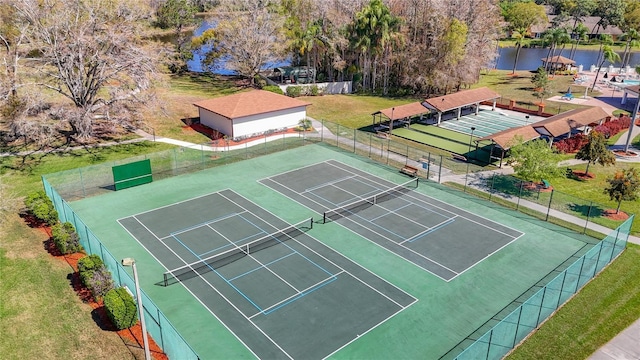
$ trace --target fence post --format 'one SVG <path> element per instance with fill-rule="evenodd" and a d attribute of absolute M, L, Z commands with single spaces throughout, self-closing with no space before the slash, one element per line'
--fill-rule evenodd
<path fill-rule="evenodd" d="M 340 126 L 341 125 L 337 124 L 336 137 L 336 147 L 340 148 L 339 147 L 339 140 Z"/>
<path fill-rule="evenodd" d="M 519 192 L 518 199 L 516 207 L 516 211 L 518 211 L 519 207 L 519 203 L 522 195 L 522 191 L 524 182 L 522 181 L 520 181 L 520 187 Z"/>
<path fill-rule="evenodd" d="M 522 311 L 523 307 L 521 304 L 519 307 L 519 312 L 518 319 L 516 324 L 516 328 L 514 332 L 514 337 L 511 348 L 515 348 L 517 339 L 518 329 L 521 319 Z"/>
<path fill-rule="evenodd" d="M 589 206 L 586 220 L 584 229 L 583 230 L 583 234 L 586 234 L 586 230 L 587 230 L 590 217 L 590 214 L 592 209 L 593 201 L 591 201 Z"/>
<path fill-rule="evenodd" d="M 356 146 L 357 140 L 356 142 L 357 133 L 357 129 L 354 129 L 353 132 L 353 147 L 354 151 L 353 149 L 354 154 L 358 153 L 356 151 Z"/>
<path fill-rule="evenodd" d="M 440 155 L 439 171 L 438 176 L 438 182 L 440 185 L 441 181 L 442 166 L 443 160 L 443 155 Z"/>
<path fill-rule="evenodd" d="M 325 126 L 324 123 L 325 125 L 325 121 L 323 118 L 321 122 L 320 140 L 322 142 L 323 142 L 323 138 Z"/>
<path fill-rule="evenodd" d="M 548 220 L 550 214 L 550 210 L 554 193 L 555 190 L 553 188 L 550 195 L 550 197 L 548 205 L 548 210 L 546 216 L 545 221 L 549 221 Z"/>
<path fill-rule="evenodd" d="M 81 183 L 83 193 L 83 197 L 86 197 L 86 193 L 84 181 L 82 173 L 82 168 L 79 168 L 79 172 Z"/>
<path fill-rule="evenodd" d="M 467 166 L 465 176 L 464 188 L 463 192 L 467 193 L 466 192 L 467 185 L 469 170 L 469 162 L 467 162 Z"/>
<path fill-rule="evenodd" d="M 490 186 L 489 197 L 489 201 L 491 201 L 493 190 L 494 192 L 494 186 L 496 174 L 495 171 L 492 175 L 491 188 Z"/>
<path fill-rule="evenodd" d="M 491 346 L 492 337 L 493 333 L 493 328 L 490 332 L 488 343 L 486 356 L 486 360 L 489 360 L 490 357 L 489 356 L 491 352 L 490 350 Z"/>
<path fill-rule="evenodd" d="M 371 158 L 372 144 L 372 135 L 373 134 L 369 133 L 369 153 L 368 157 Z"/>

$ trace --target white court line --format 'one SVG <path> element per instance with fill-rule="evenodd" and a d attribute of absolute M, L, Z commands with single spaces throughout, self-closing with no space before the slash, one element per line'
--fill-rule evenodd
<path fill-rule="evenodd" d="M 131 215 L 118 219 L 116 220 L 125 219 L 132 216 L 136 216 L 152 212 L 161 209 L 184 203 L 189 201 L 198 199 L 204 197 L 218 194 L 222 191 L 229 189 L 229 188 L 213 192 L 183 200 L 169 204 L 161 206 L 156 208 Z"/>
<path fill-rule="evenodd" d="M 339 182 L 341 182 L 355 177 L 353 176 L 346 176 L 348 177 L 341 178 L 328 182 L 320 184 L 310 188 L 306 188 L 303 192 L 312 192 L 317 189 L 326 187 L 327 186 L 331 186 Z M 274 180 L 270 179 L 271 180 L 275 182 Z"/>
<path fill-rule="evenodd" d="M 450 281 L 445 279 L 431 271 L 416 263 L 410 260 L 398 253 L 356 232 L 339 223 L 335 223 L 340 226 L 366 240 L 372 243 L 390 253 L 402 259 L 407 262 L 412 264 L 429 273 L 447 282 Z M 283 187 L 293 192 L 297 195 L 302 197 L 325 208 L 326 206 L 304 195 L 299 193 L 294 190 L 283 185 L 279 184 Z M 447 269 L 445 267 L 430 259 L 425 257 L 425 256 L 415 252 L 414 250 L 401 246 L 403 248 L 441 267 Z M 298 201 L 298 200 L 281 193 L 282 195 L 303 206 L 315 212 L 315 210 Z M 380 236 L 397 245 L 398 243 L 379 234 Z M 455 274 L 458 274 L 454 270 L 446 269 Z M 362 224 L 356 223 L 358 225 L 364 228 Z"/>
<path fill-rule="evenodd" d="M 217 293 L 249 322 L 281 351 L 290 359 L 293 359 L 293 357 L 287 353 L 284 349 L 282 349 L 278 343 L 270 337 L 259 327 L 250 319 L 234 304 L 221 293 L 207 280 L 201 275 L 196 272 L 197 276 L 203 281 L 212 289 Z M 183 286 L 188 291 L 212 314 L 233 334 L 237 337 L 240 342 L 252 353 L 258 357 L 247 345 L 216 316 L 210 308 L 206 305 L 192 292 L 180 281 L 179 281 Z M 190 265 L 181 257 L 170 247 L 165 243 L 158 238 L 155 234 L 151 233 L 157 239 L 170 251 L 179 259 L 186 265 Z M 136 218 L 134 217 L 142 226 L 146 228 L 146 226 Z M 133 237 L 140 243 L 135 236 Z M 171 271 L 168 268 L 167 271 Z M 220 196 L 224 197 L 223 195 Z"/>
<path fill-rule="evenodd" d="M 425 204 L 430 205 L 451 214 L 456 215 L 460 217 L 485 227 L 491 229 L 508 237 L 513 237 L 512 235 L 506 234 L 492 227 L 482 223 L 469 219 L 463 215 L 459 213 L 454 213 L 441 207 L 439 204 L 445 204 L 460 211 L 463 214 L 469 214 L 475 217 L 483 219 L 490 223 L 492 223 L 501 226 L 499 227 L 507 228 L 516 232 L 523 234 L 525 234 L 518 230 L 502 224 L 496 222 L 483 216 L 474 214 L 457 206 L 450 204 L 446 203 L 431 196 L 427 195 L 423 193 L 418 193 L 425 197 L 434 201 L 435 203 L 427 202 L 412 195 L 412 192 L 408 192 L 406 195 L 410 198 L 415 199 L 419 202 Z M 392 182 L 370 173 L 357 169 L 355 169 L 363 172 L 369 174 L 374 177 L 390 183 Z M 336 160 L 328 160 L 331 162 L 336 162 L 343 165 L 354 169 L 347 164 L 345 164 Z M 335 166 L 339 168 L 339 166 Z M 352 172 L 356 174 L 358 173 Z"/>
<path fill-rule="evenodd" d="M 364 284 L 366 286 L 377 292 L 382 296 L 386 298 L 398 306 L 402 308 L 406 308 L 401 305 L 378 290 L 374 288 L 370 285 L 341 267 L 321 254 L 304 244 L 300 242 L 297 239 L 293 238 L 290 240 L 292 240 L 310 251 L 345 273 Z M 387 281 L 351 259 L 327 245 L 319 241 L 310 235 L 305 234 L 315 242 L 320 244 L 325 247 L 329 249 L 335 254 L 344 258 L 354 265 L 368 272 L 377 278 L 383 281 L 407 295 L 416 300 L 418 299 L 408 293 L 398 287 L 394 284 Z M 268 210 L 263 208 L 263 210 L 267 212 L 273 216 L 283 221 L 281 218 Z M 247 199 L 242 195 L 235 193 L 239 196 L 250 202 L 251 201 Z"/>
<path fill-rule="evenodd" d="M 188 292 L 192 295 L 194 299 L 198 302 L 221 324 L 242 344 L 257 358 L 258 358 L 257 354 L 230 328 L 194 293 L 187 287 L 184 283 L 180 282 L 181 286 Z M 149 249 L 120 222 L 119 221 L 127 218 L 122 218 L 117 220 L 127 233 L 159 263 L 167 272 L 170 271 Z M 187 263 L 179 256 L 169 247 L 165 243 L 158 239 L 163 245 L 184 263 Z M 220 296 L 233 306 L 223 295 L 214 288 L 213 288 Z M 204 278 L 200 278 L 204 281 L 212 287 Z M 236 308 L 237 312 L 239 310 Z M 126 217 L 128 218 L 132 216 Z"/>
<path fill-rule="evenodd" d="M 172 232 L 167 236 L 162 238 L 166 238 L 172 235 L 178 235 L 183 233 L 189 231 L 202 227 L 206 227 L 210 225 L 211 223 L 215 223 L 224 220 L 234 217 L 234 216 L 242 214 L 243 212 L 239 213 L 230 213 L 218 218 L 212 219 L 208 221 L 198 224 Z"/>
<path fill-rule="evenodd" d="M 398 244 L 400 245 L 404 244 L 406 242 L 411 242 L 416 239 L 422 236 L 431 232 L 435 231 L 441 227 L 454 221 L 455 221 L 455 217 L 453 217 L 445 220 L 436 225 L 421 232 L 405 240 Z"/>
<path fill-rule="evenodd" d="M 292 299 L 304 294 L 306 292 L 317 287 L 322 284 L 327 282 L 332 281 L 337 279 L 338 275 L 339 275 L 345 272 L 341 271 L 337 273 L 318 282 L 306 288 L 296 292 L 296 293 L 260 311 L 253 315 L 249 316 L 250 319 L 254 318 L 254 317 L 259 315 L 268 313 L 270 310 L 275 308 L 283 304 Z"/>

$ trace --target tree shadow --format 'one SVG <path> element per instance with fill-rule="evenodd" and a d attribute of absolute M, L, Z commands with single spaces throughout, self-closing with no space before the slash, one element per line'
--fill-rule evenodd
<path fill-rule="evenodd" d="M 567 208 L 573 212 L 580 214 L 586 217 L 601 217 L 604 212 L 604 210 L 598 206 L 591 206 L 583 204 L 577 204 L 568 204 Z"/>

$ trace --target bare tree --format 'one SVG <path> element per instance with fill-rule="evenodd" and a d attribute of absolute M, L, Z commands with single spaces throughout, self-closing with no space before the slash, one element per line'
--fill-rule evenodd
<path fill-rule="evenodd" d="M 196 42 L 204 52 L 206 65 L 216 68 L 220 66 L 219 60 L 223 59 L 227 68 L 251 79 L 252 84 L 255 76 L 269 64 L 283 59 L 284 39 L 282 31 L 283 16 L 269 8 L 268 2 L 259 0 L 224 0 L 214 18 L 214 22 L 218 24 L 212 31 L 206 32 Z"/>
<path fill-rule="evenodd" d="M 56 92 L 69 99 L 75 108 L 69 115 L 67 119 L 72 129 L 72 133 L 79 141 L 93 136 L 93 126 L 96 119 L 123 120 L 117 116 L 119 110 L 136 110 L 135 106 L 116 106 L 124 102 L 140 104 L 145 100 L 144 92 L 152 86 L 155 75 L 157 60 L 154 54 L 138 36 L 138 28 L 148 16 L 148 8 L 125 0 L 102 1 L 98 0 L 16 0 L 15 5 L 19 15 L 30 25 L 29 38 L 31 45 L 40 53 L 35 70 L 40 80 L 38 85 Z"/>

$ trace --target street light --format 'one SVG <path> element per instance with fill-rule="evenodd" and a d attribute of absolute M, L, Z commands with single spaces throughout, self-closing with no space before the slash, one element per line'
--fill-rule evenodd
<path fill-rule="evenodd" d="M 473 135 L 476 128 L 475 127 L 471 127 L 471 133 L 469 143 L 469 157 L 471 154 L 471 144 L 473 139 Z"/>
<path fill-rule="evenodd" d="M 121 262 L 123 266 L 132 266 L 133 270 L 137 302 L 143 337 L 143 343 L 145 354 L 145 360 L 151 360 L 151 357 L 149 349 L 148 340 L 144 318 L 144 311 L 142 303 L 141 291 L 139 285 L 135 259 L 131 258 L 124 258 Z"/>
<path fill-rule="evenodd" d="M 394 117 L 394 112 L 395 108 L 396 107 L 392 108 L 392 110 L 390 122 L 389 135 L 391 135 L 392 134 Z"/>

